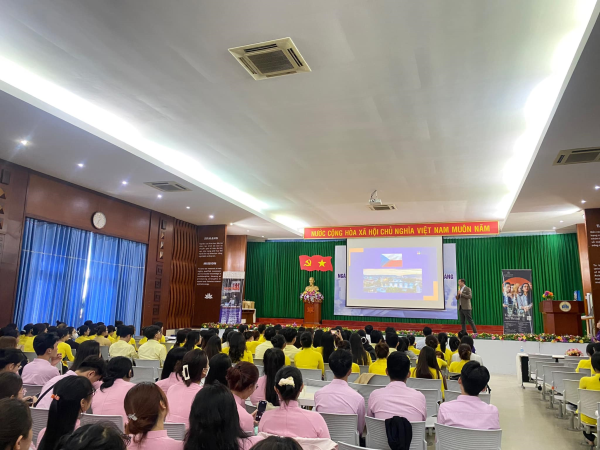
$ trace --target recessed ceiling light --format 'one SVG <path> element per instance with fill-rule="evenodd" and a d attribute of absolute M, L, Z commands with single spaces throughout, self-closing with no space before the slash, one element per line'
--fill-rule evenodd
<path fill-rule="evenodd" d="M 582 205 L 583 204 L 587 202 L 585 200 L 581 200 Z"/>
<path fill-rule="evenodd" d="M 232 224 L 234 223 L 230 223 L 230 226 L 234 225 Z"/>
<path fill-rule="evenodd" d="M 123 186 L 124 185 L 127 185 L 129 183 L 126 181 L 122 181 Z"/>
<path fill-rule="evenodd" d="M 209 215 L 209 218 L 212 219 L 214 218 L 214 215 Z"/>
<path fill-rule="evenodd" d="M 190 209 L 191 207 L 190 206 L 186 206 L 186 209 Z"/>
<path fill-rule="evenodd" d="M 554 231 L 556 228 L 557 227 L 553 227 Z"/>
<path fill-rule="evenodd" d="M 82 168 L 85 166 L 83 165 L 85 164 L 81 163 L 76 164 L 78 165 L 78 167 Z"/>
<path fill-rule="evenodd" d="M 21 140 L 20 143 L 25 146 L 28 145 L 29 141 L 25 140 Z"/>
<path fill-rule="evenodd" d="M 261 236 L 263 238 L 266 236 Z"/>
<path fill-rule="evenodd" d="M 560 220 L 560 223 L 563 223 L 563 220 Z"/>
<path fill-rule="evenodd" d="M 599 190 L 600 188 L 600 186 L 596 185 L 595 188 L 597 190 Z"/>
<path fill-rule="evenodd" d="M 158 193 L 157 198 L 162 198 L 162 196 L 163 195 L 159 194 Z"/>
<path fill-rule="evenodd" d="M 249 230 L 246 231 L 249 232 Z"/>

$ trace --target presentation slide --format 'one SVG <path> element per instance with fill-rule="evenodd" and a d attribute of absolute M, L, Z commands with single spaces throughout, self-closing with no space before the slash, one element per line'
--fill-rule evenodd
<path fill-rule="evenodd" d="M 443 264 L 442 236 L 429 237 L 347 239 L 347 289 L 346 306 L 356 308 L 387 308 L 433 310 L 444 309 Z"/>

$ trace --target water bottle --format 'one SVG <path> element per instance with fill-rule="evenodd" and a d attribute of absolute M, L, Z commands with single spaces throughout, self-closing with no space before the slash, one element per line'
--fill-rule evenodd
<path fill-rule="evenodd" d="M 521 345 L 520 349 L 520 353 L 525 353 L 523 345 Z"/>

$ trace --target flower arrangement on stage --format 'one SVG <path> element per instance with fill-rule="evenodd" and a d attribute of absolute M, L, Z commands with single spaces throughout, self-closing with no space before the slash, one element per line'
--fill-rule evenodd
<path fill-rule="evenodd" d="M 300 295 L 300 299 L 305 303 L 322 303 L 324 299 L 323 295 L 318 291 L 305 291 Z"/>
<path fill-rule="evenodd" d="M 550 291 L 545 291 L 542 297 L 545 300 L 553 300 L 554 298 L 554 294 Z"/>
<path fill-rule="evenodd" d="M 573 348 L 572 349 L 568 349 L 565 354 L 567 356 L 583 356 L 583 354 L 579 349 Z"/>

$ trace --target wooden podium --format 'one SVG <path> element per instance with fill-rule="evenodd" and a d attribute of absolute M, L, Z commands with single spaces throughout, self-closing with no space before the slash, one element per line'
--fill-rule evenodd
<path fill-rule="evenodd" d="M 314 303 L 304 302 L 304 326 L 315 326 L 320 325 L 321 321 L 321 311 L 322 303 Z"/>
<path fill-rule="evenodd" d="M 541 301 L 541 309 L 543 316 L 544 328 L 544 332 L 548 334 L 565 335 L 573 335 L 582 336 L 582 315 L 585 314 L 584 302 L 580 301 L 548 301 Z"/>

